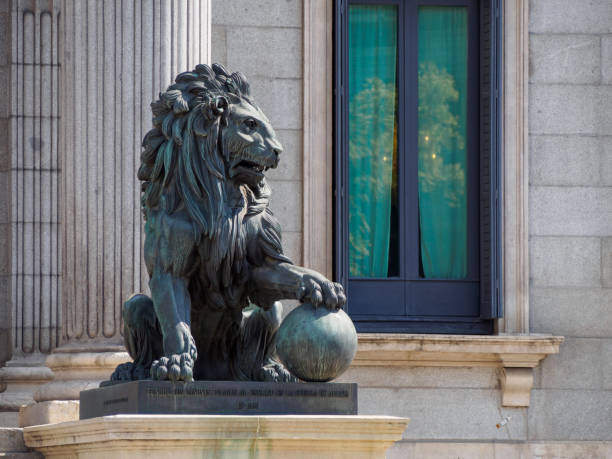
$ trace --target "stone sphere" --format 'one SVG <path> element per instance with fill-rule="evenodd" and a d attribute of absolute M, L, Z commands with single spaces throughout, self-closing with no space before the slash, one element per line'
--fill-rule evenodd
<path fill-rule="evenodd" d="M 357 349 L 357 336 L 355 328 L 351 320 L 343 310 L 331 311 L 323 305 L 316 308 L 311 304 L 304 303 L 288 314 L 281 324 L 277 336 L 277 354 L 280 360 L 291 373 L 302 380 L 310 382 L 325 382 L 336 378 L 348 368 L 354 357 Z"/>

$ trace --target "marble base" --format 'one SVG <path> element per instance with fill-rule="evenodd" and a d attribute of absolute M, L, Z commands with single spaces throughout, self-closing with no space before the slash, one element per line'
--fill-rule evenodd
<path fill-rule="evenodd" d="M 386 416 L 243 416 L 221 415 L 116 415 L 62 423 L 24 428 L 25 444 L 48 458 L 108 459 L 112 458 L 141 459 L 160 458 L 175 459 L 180 457 L 223 458 L 310 459 L 314 457 L 318 459 L 349 459 L 384 458 L 387 450 L 400 439 L 410 419 Z"/>

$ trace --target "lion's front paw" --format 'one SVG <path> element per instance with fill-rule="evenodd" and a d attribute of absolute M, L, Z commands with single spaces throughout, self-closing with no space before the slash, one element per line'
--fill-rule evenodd
<path fill-rule="evenodd" d="M 170 357 L 161 357 L 160 359 L 153 362 L 151 368 L 151 375 L 153 380 L 163 380 L 193 382 L 193 372 L 194 360 L 189 353 L 184 353 L 180 355 L 175 354 Z"/>
<path fill-rule="evenodd" d="M 342 285 L 338 283 L 332 282 L 323 276 L 316 276 L 309 275 L 304 276 L 298 297 L 301 302 L 310 302 L 316 307 L 322 304 L 332 311 L 340 309 L 345 305 L 346 297 Z"/>

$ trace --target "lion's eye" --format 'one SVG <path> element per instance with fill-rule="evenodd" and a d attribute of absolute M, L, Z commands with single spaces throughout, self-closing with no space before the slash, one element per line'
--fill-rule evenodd
<path fill-rule="evenodd" d="M 250 129 L 254 129 L 257 125 L 257 121 L 252 118 L 247 118 L 244 122 L 244 124 Z"/>

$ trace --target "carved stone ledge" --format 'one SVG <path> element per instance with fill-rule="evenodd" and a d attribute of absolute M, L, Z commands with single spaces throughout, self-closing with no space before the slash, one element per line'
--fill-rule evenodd
<path fill-rule="evenodd" d="M 387 416 L 306 416 L 288 415 L 282 416 L 264 415 L 260 416 L 210 415 L 115 415 L 57 424 L 40 425 L 24 428 L 24 441 L 27 446 L 43 453 L 45 457 L 78 457 L 84 459 L 115 457 L 136 459 L 187 457 L 260 458 L 277 459 L 290 457 L 296 459 L 323 458 L 363 458 L 384 457 L 386 450 L 400 439 L 410 419 Z"/>
<path fill-rule="evenodd" d="M 359 341 L 357 354 L 352 364 L 354 366 L 396 366 L 419 367 L 488 367 L 500 369 L 499 375 L 502 388 L 502 405 L 507 406 L 529 406 L 530 391 L 533 385 L 533 370 L 547 355 L 559 353 L 559 347 L 565 338 L 558 336 L 536 334 L 506 335 L 431 335 L 363 333 L 358 335 Z"/>

